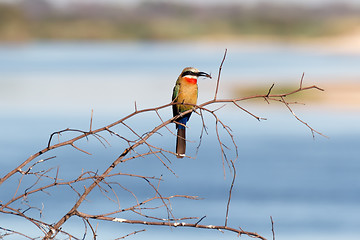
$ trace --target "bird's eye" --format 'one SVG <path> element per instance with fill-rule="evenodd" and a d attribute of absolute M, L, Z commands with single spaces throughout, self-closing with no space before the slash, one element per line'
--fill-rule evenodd
<path fill-rule="evenodd" d="M 183 77 L 187 75 L 189 75 L 196 76 L 197 74 L 191 71 L 186 71 L 182 73 L 184 74 L 180 75 Z"/>

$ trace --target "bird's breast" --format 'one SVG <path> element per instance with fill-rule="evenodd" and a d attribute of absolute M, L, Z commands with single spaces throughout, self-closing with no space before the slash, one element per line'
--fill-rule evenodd
<path fill-rule="evenodd" d="M 178 103 L 195 104 L 196 104 L 197 100 L 198 93 L 196 92 L 198 91 L 197 84 L 182 84 L 179 90 L 179 93 L 177 101 Z M 191 108 L 191 106 L 188 107 Z"/>

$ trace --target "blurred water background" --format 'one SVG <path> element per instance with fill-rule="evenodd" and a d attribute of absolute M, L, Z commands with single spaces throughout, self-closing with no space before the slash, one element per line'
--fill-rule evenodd
<path fill-rule="evenodd" d="M 1 3 L 0 8 L 3 12 L 0 28 L 0 167 L 2 176 L 30 156 L 45 147 L 52 132 L 69 127 L 88 130 L 91 110 L 94 110 L 93 129 L 111 123 L 132 112 L 135 101 L 139 109 L 167 104 L 170 100 L 172 88 L 179 73 L 185 66 L 194 66 L 216 77 L 225 48 L 229 50 L 221 77 L 219 97 L 239 97 L 266 93 L 271 84 L 275 83 L 274 91 L 285 91 L 296 88 L 304 71 L 304 85 L 317 85 L 326 91 L 313 91 L 295 96 L 307 105 L 294 105 L 293 109 L 299 117 L 330 138 L 325 138 L 318 135 L 313 139 L 310 130 L 295 119 L 284 105 L 260 101 L 243 102 L 241 106 L 268 120 L 259 122 L 247 114 L 233 107 L 226 107 L 219 112 L 224 122 L 232 128 L 239 151 L 239 158 L 236 163 L 238 173 L 230 210 L 229 225 L 238 226 L 248 231 L 254 231 L 271 239 L 270 215 L 274 218 L 276 239 L 358 239 L 360 235 L 359 123 L 360 119 L 360 42 L 357 15 L 360 11 L 355 2 L 322 2 L 300 5 L 284 5 L 279 1 L 253 6 L 250 17 L 243 18 L 248 6 L 223 5 L 203 9 L 205 3 L 178 5 L 144 1 L 139 5 L 122 5 L 118 8 L 93 2 L 89 3 L 78 1 L 70 7 L 59 2 L 33 1 L 21 1 L 16 5 Z M 176 216 L 206 216 L 204 224 L 223 224 L 228 190 L 231 179 L 228 172 L 225 180 L 214 128 L 214 120 L 208 114 L 205 119 L 210 130 L 196 154 L 202 122 L 199 117 L 193 116 L 189 125 L 188 136 L 193 142 L 188 144 L 188 154 L 196 159 L 172 159 L 171 167 L 179 177 L 174 176 L 156 159 L 131 163 L 124 170 L 156 176 L 164 175 L 161 191 L 201 196 L 205 199 L 200 201 L 177 201 L 173 208 Z M 109 163 L 122 152 L 124 145 L 109 136 L 112 147 L 104 148 L 95 140 L 84 141 L 81 146 L 94 155 L 89 156 L 66 147 L 47 156 L 58 155 L 52 164 L 60 167 L 63 176 L 81 173 L 82 169 L 101 170 L 109 164 L 99 164 L 99 160 Z M 234 239 L 233 234 L 190 229 L 151 228 L 133 238 L 158 239 L 160 234 L 164 239 Z M 65 213 L 56 205 L 61 201 L 67 210 L 76 198 L 75 194 L 63 195 L 51 191 L 52 198 L 31 199 L 36 206 L 46 202 L 43 218 L 55 221 Z M 142 226 L 101 223 L 98 232 L 102 239 L 116 238 L 143 228 Z M 159 121 L 155 114 L 146 114 L 133 119 L 129 124 L 140 132 L 144 132 Z M 1 214 L 0 227 L 32 232 L 31 227 L 15 217 Z M 214 94 L 215 80 L 199 79 L 199 103 L 209 100 Z M 211 17 L 236 16 L 249 20 L 248 25 L 230 25 L 220 21 L 208 22 Z M 318 13 L 309 26 L 287 15 L 285 9 L 309 14 Z M 164 130 L 163 137 L 157 136 L 153 142 L 171 151 L 176 139 Z M 14 176 L 0 191 L 1 201 L 11 198 L 19 176 Z M 178 11 L 196 16 L 193 30 L 180 24 Z M 108 207 L 95 198 L 84 205 L 83 211 L 102 210 Z M 129 188 L 137 190 L 140 198 L 152 197 L 135 182 L 125 182 Z M 74 233 L 83 233 L 83 225 L 73 224 Z M 165 120 L 171 116 L 171 109 L 160 112 Z M 278 14 L 269 15 L 268 6 Z M 149 26 L 141 20 L 148 19 Z M 70 29 L 77 24 L 79 29 Z M 143 14 L 134 15 L 138 10 Z M 221 15 L 214 14 L 217 9 Z"/>

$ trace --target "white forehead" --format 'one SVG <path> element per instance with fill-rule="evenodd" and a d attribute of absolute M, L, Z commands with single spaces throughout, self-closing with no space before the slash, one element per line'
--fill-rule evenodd
<path fill-rule="evenodd" d="M 196 68 L 192 67 L 187 67 L 185 68 L 184 68 L 183 72 L 188 71 L 189 71 L 197 73 L 200 71 Z"/>

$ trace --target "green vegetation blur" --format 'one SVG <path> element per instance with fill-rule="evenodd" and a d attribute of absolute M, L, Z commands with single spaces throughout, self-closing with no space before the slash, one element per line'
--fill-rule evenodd
<path fill-rule="evenodd" d="M 253 5 L 229 4 L 217 5 L 172 3 L 151 1 L 128 6 L 111 3 L 98 2 L 98 3 L 75 2 L 59 7 L 46 0 L 24 0 L 13 4 L 5 3 L 0 3 L 0 41 L 58 40 L 175 40 L 207 38 L 205 39 L 253 37 L 301 38 L 328 37 L 341 35 L 353 31 L 360 26 L 360 8 L 343 4 L 331 4 L 319 6 L 309 6 L 305 5 L 260 3 Z"/>

